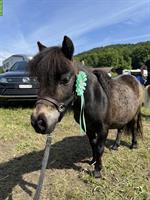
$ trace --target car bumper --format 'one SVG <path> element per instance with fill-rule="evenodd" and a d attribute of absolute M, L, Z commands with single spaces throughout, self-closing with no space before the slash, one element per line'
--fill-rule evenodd
<path fill-rule="evenodd" d="M 0 95 L 0 101 L 36 101 L 37 97 L 37 95 Z"/>
<path fill-rule="evenodd" d="M 26 100 L 30 101 L 34 100 L 33 101 L 37 99 L 38 88 L 22 88 L 24 89 L 17 87 L 19 86 L 11 87 L 4 87 L 6 86 L 2 87 L 1 85 L 0 90 L 0 101 L 22 101 Z"/>

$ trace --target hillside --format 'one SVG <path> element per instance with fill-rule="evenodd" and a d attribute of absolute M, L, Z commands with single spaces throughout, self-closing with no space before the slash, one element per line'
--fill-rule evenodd
<path fill-rule="evenodd" d="M 134 69 L 138 68 L 148 59 L 150 59 L 150 41 L 145 41 L 147 42 L 142 42 L 134 44 L 121 44 L 111 45 L 103 47 L 95 48 L 85 52 L 83 52 L 75 56 L 76 60 L 80 61 L 84 60 L 85 64 L 88 65 L 96 67 L 106 66 L 108 67 L 112 67 L 110 66 L 117 68 L 119 67 L 124 68 L 134 68 Z"/>

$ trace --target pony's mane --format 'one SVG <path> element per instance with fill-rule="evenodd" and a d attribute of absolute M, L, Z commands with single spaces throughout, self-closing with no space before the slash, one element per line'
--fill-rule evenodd
<path fill-rule="evenodd" d="M 55 76 L 58 76 L 63 73 L 66 73 L 68 70 L 71 63 L 64 55 L 60 47 L 50 47 L 52 48 L 47 48 L 43 50 L 36 55 L 34 57 L 29 63 L 29 72 L 31 76 L 36 77 L 42 80 L 45 80 L 43 81 L 46 85 L 50 80 L 52 76 L 53 77 L 58 78 Z"/>
<path fill-rule="evenodd" d="M 75 61 L 73 63 L 66 58 L 63 53 L 61 49 L 61 47 L 49 47 L 51 48 L 46 48 L 40 52 L 36 55 L 34 57 L 29 63 L 29 70 L 30 76 L 36 77 L 46 86 L 50 85 L 49 84 L 49 83 L 54 84 L 53 81 L 58 79 L 60 74 L 67 73 L 71 69 L 70 65 L 74 65 L 75 70 L 76 69 L 85 67 L 82 63 Z M 111 80 L 112 80 L 108 75 L 107 73 L 101 70 L 96 70 L 96 69 L 91 73 L 94 73 L 96 76 L 104 91 L 108 97 L 110 97 L 111 87 Z"/>
<path fill-rule="evenodd" d="M 110 98 L 111 94 L 112 81 L 111 77 L 107 74 L 107 72 L 100 70 L 95 70 L 97 69 L 93 70 L 93 72 L 96 76 L 99 82 L 102 87 L 108 98 Z"/>

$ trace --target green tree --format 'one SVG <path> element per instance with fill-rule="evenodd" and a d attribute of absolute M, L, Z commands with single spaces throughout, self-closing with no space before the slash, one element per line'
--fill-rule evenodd
<path fill-rule="evenodd" d="M 133 50 L 132 55 L 132 65 L 134 69 L 140 68 L 143 63 L 150 58 L 150 46 L 141 46 L 137 47 Z"/>
<path fill-rule="evenodd" d="M 148 59 L 150 59 L 150 41 L 146 41 L 148 42 L 143 42 L 135 44 L 124 44 L 110 45 L 105 47 L 95 48 L 77 55 L 76 56 L 75 58 L 80 61 L 84 60 L 86 65 L 92 66 L 95 67 L 104 67 L 102 66 L 113 67 L 118 68 L 119 67 L 123 69 L 138 68 L 140 67 L 142 63 L 143 63 Z"/>

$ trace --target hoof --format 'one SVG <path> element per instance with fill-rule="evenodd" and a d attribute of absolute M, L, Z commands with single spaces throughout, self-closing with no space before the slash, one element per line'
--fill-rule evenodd
<path fill-rule="evenodd" d="M 94 177 L 97 178 L 101 178 L 101 174 L 100 171 L 94 171 L 93 174 Z"/>
<path fill-rule="evenodd" d="M 110 150 L 118 150 L 118 148 L 119 146 L 115 144 L 110 146 Z"/>
<path fill-rule="evenodd" d="M 130 149 L 137 149 L 138 147 L 138 145 L 136 144 L 131 144 Z"/>
<path fill-rule="evenodd" d="M 94 165 L 96 163 L 95 159 L 91 159 L 93 160 L 89 161 L 89 165 Z"/>

